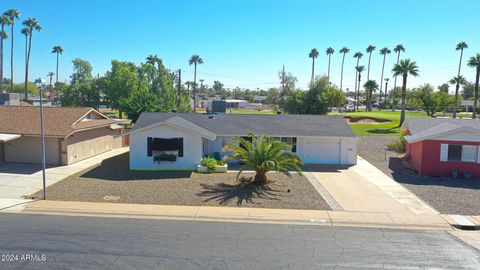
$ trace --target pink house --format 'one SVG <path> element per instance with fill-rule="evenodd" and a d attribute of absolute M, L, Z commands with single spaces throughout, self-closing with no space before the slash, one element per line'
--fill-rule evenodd
<path fill-rule="evenodd" d="M 472 178 L 480 178 L 480 120 L 472 119 L 431 118 L 430 118 L 408 118 L 400 128 L 406 132 L 405 138 L 407 142 L 406 149 L 406 153 L 410 163 L 421 175 L 442 176 L 451 176 L 453 171 L 457 171 L 461 177 L 464 174 L 470 174 Z"/>

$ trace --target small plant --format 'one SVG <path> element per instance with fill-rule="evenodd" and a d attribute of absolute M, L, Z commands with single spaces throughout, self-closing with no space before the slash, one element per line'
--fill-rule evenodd
<path fill-rule="evenodd" d="M 154 162 L 156 162 L 160 163 L 162 161 L 166 161 L 175 162 L 177 157 L 175 154 L 171 154 L 161 153 L 160 155 L 154 156 Z"/>
<path fill-rule="evenodd" d="M 210 170 L 215 170 L 215 168 L 219 165 L 216 159 L 211 157 L 203 157 L 201 161 L 201 166 L 209 167 L 207 168 Z"/>
<path fill-rule="evenodd" d="M 396 151 L 397 152 L 402 153 L 406 151 L 406 141 L 404 137 L 405 136 L 401 136 L 400 138 L 396 140 L 391 142 L 392 143 L 387 144 L 387 149 L 392 151 Z"/>

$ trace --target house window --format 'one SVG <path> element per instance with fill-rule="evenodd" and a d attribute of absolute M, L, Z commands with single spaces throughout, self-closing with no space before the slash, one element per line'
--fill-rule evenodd
<path fill-rule="evenodd" d="M 147 156 L 156 156 L 160 154 L 174 154 L 179 157 L 183 157 L 183 138 L 159 138 L 147 137 Z"/>
<path fill-rule="evenodd" d="M 478 146 L 474 145 L 463 145 L 449 144 L 448 147 L 448 161 L 465 162 L 477 162 L 478 150 Z"/>
<path fill-rule="evenodd" d="M 292 153 L 296 153 L 297 148 L 296 141 L 296 137 L 273 137 L 270 139 L 279 140 L 292 146 Z"/>
<path fill-rule="evenodd" d="M 462 153 L 462 145 L 450 145 L 452 144 L 448 145 L 448 161 L 461 161 Z"/>

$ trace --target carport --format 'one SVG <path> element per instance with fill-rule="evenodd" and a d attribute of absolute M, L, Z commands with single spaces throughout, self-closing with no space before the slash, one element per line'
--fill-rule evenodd
<path fill-rule="evenodd" d="M 21 137 L 22 136 L 18 134 L 14 134 L 0 133 L 0 162 L 6 161 L 5 160 L 5 153 L 4 155 L 5 148 L 4 143 Z"/>

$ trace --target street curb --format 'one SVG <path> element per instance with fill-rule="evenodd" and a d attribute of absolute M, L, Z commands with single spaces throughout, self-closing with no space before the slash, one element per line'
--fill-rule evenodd
<path fill-rule="evenodd" d="M 203 215 L 202 216 L 180 215 L 175 215 L 167 214 L 161 215 L 154 213 L 145 213 L 139 214 L 135 212 L 114 211 L 108 212 L 107 211 L 99 212 L 84 211 L 77 209 L 59 211 L 46 208 L 39 208 L 35 209 L 25 209 L 19 214 L 54 215 L 77 216 L 95 217 L 118 218 L 150 219 L 171 220 L 196 221 L 219 222 L 248 223 L 295 225 L 325 226 L 330 227 L 357 227 L 376 228 L 389 229 L 412 230 L 426 230 L 449 231 L 454 229 L 450 226 L 429 224 L 429 225 L 416 224 L 394 223 L 389 224 L 370 222 L 360 222 L 324 219 L 311 219 L 305 218 L 291 219 L 253 216 L 247 217 L 222 216 L 224 217 Z"/>

